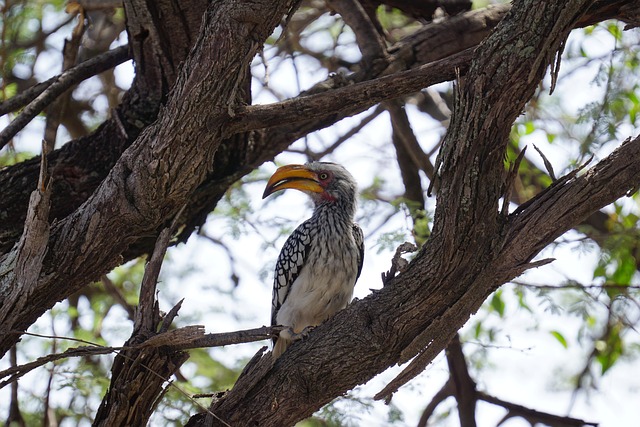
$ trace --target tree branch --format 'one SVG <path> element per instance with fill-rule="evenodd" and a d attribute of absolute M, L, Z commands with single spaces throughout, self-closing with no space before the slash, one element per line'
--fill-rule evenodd
<path fill-rule="evenodd" d="M 28 104 L 18 116 L 0 132 L 0 148 L 4 147 L 12 138 L 50 104 L 71 87 L 88 78 L 112 68 L 130 59 L 128 45 L 119 47 L 111 51 L 88 60 L 66 71 L 61 74 L 35 86 L 28 90 L 0 104 L 0 116 Z"/>
<path fill-rule="evenodd" d="M 522 273 L 539 250 L 554 239 L 552 235 L 529 229 L 527 241 L 519 240 L 517 249 L 505 232 L 498 205 L 502 192 L 503 156 L 511 124 L 535 89 L 547 66 L 590 2 L 581 0 L 571 0 L 563 3 L 524 1 L 515 3 L 510 14 L 477 51 L 469 73 L 461 84 L 449 132 L 442 149 L 439 187 L 434 230 L 427 243 L 405 271 L 381 289 L 354 303 L 314 330 L 304 342 L 294 343 L 266 374 L 259 367 L 267 362 L 268 356 L 261 359 L 255 369 L 244 374 L 226 398 L 213 404 L 212 410 L 229 424 L 288 425 L 309 415 L 329 401 L 399 361 L 413 357 L 415 349 L 422 349 L 410 370 L 420 370 L 430 362 L 468 318 L 499 285 Z M 619 147 L 630 159 L 621 159 L 617 152 L 601 162 L 594 175 L 599 175 L 605 165 L 624 170 L 618 181 L 609 185 L 622 186 L 625 192 L 640 179 L 627 171 L 640 169 L 640 156 L 629 156 L 629 143 Z M 617 199 L 619 188 L 598 200 L 582 198 L 592 212 Z M 550 221 L 548 226 L 561 234 L 582 218 L 574 217 L 561 223 Z M 544 207 L 543 213 L 565 211 L 572 207 L 557 199 L 555 204 Z M 521 246 L 529 250 L 523 262 L 501 251 L 509 245 L 515 254 L 524 255 Z M 528 75 L 531 69 L 536 77 L 526 81 L 519 80 L 521 75 Z M 536 28 L 535 34 L 528 32 L 525 28 Z M 593 173 L 588 173 L 590 182 L 595 179 Z M 609 184 L 599 183 L 603 191 Z"/>
<path fill-rule="evenodd" d="M 321 119 L 330 115 L 350 116 L 358 113 L 384 100 L 413 93 L 434 84 L 455 79 L 457 69 L 463 75 L 473 54 L 472 50 L 466 50 L 446 58 L 411 69 L 364 82 L 341 87 L 327 92 L 295 98 L 272 104 L 241 107 L 233 113 L 233 117 L 225 128 L 224 135 L 229 136 L 235 133 L 272 127 L 287 122 L 292 123 L 314 119 Z"/>
<path fill-rule="evenodd" d="M 362 54 L 362 68 L 369 70 L 375 67 L 385 68 L 388 62 L 386 44 L 360 2 L 356 0 L 328 0 L 326 5 L 341 15 L 345 23 L 351 28 L 355 35 L 357 43 Z"/>
<path fill-rule="evenodd" d="M 559 416 L 539 411 L 509 402 L 490 395 L 483 392 L 477 392 L 478 399 L 504 408 L 509 411 L 498 424 L 498 426 L 508 419 L 515 417 L 520 417 L 526 420 L 532 425 L 539 423 L 554 427 L 567 427 L 576 426 L 574 427 L 590 426 L 597 427 L 599 423 L 590 422 L 567 416 Z"/>
<path fill-rule="evenodd" d="M 466 360 L 458 334 L 457 333 L 447 347 L 446 354 L 448 364 L 451 377 L 455 386 L 455 395 L 458 405 L 458 413 L 461 427 L 476 427 L 476 422 L 475 417 L 477 397 L 476 396 L 476 383 L 471 377 L 469 373 Z"/>
<path fill-rule="evenodd" d="M 26 364 L 13 366 L 0 372 L 0 379 L 8 378 L 0 383 L 0 389 L 13 382 L 29 372 L 48 363 L 74 357 L 87 357 L 113 353 L 117 353 L 122 350 L 138 350 L 144 348 L 152 348 L 165 347 L 171 351 L 218 347 L 245 343 L 271 339 L 279 334 L 283 327 L 278 326 L 264 326 L 256 328 L 231 332 L 203 334 L 204 326 L 193 325 L 161 333 L 139 344 L 120 347 L 107 347 L 96 344 L 71 348 L 61 353 L 49 354 Z M 51 339 L 69 339 L 65 337 L 50 336 Z"/>
<path fill-rule="evenodd" d="M 264 40 L 292 6 L 293 0 L 282 0 L 276 4 L 271 1 L 254 2 L 255 9 L 247 10 L 235 2 L 226 1 L 209 4 L 203 35 L 185 63 L 161 119 L 152 126 L 124 153 L 97 190 L 82 207 L 55 225 L 52 231 L 43 274 L 34 292 L 34 299 L 40 301 L 0 320 L 0 354 L 4 354 L 17 339 L 16 335 L 7 335 L 8 330 L 24 330 L 44 311 L 65 295 L 69 295 L 121 262 L 121 255 L 138 236 L 151 233 L 175 215 L 205 178 L 211 167 L 211 160 L 222 139 L 222 129 L 232 105 L 246 71 L 259 46 L 254 40 L 245 37 L 249 31 L 257 38 Z M 8 314 L 17 303 L 16 298 L 3 298 L 1 311 Z M 13 273 L 0 277 L 0 295 L 5 297 L 9 288 L 7 284 Z M 200 82 L 196 85 L 187 83 L 196 76 Z"/>

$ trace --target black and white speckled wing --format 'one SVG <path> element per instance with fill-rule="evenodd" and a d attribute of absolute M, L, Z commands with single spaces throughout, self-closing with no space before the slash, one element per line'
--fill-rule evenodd
<path fill-rule="evenodd" d="M 310 251 L 310 247 L 313 233 L 313 223 L 311 219 L 303 223 L 289 236 L 282 249 L 277 259 L 274 280 L 272 304 L 272 312 L 271 321 L 272 325 L 276 325 L 276 317 L 279 310 L 290 293 L 291 286 L 298 276 Z"/>
<path fill-rule="evenodd" d="M 356 278 L 356 282 L 359 277 L 361 273 L 363 267 L 364 255 L 364 237 L 362 229 L 359 225 L 354 223 L 352 229 L 353 236 L 356 244 L 358 248 L 358 268 Z"/>

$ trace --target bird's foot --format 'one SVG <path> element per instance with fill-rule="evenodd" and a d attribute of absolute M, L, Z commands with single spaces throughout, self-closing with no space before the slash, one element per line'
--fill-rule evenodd
<path fill-rule="evenodd" d="M 290 327 L 285 329 L 280 332 L 280 337 L 284 338 L 291 341 L 296 341 L 301 340 L 307 337 L 311 331 L 316 327 L 314 326 L 308 326 L 298 333 L 294 332 L 294 330 Z"/>

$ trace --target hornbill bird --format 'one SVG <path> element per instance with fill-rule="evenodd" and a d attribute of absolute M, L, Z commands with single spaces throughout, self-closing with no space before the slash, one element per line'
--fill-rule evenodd
<path fill-rule="evenodd" d="M 274 340 L 273 359 L 278 358 L 294 340 L 301 338 L 312 328 L 320 324 L 348 305 L 352 298 L 355 284 L 361 272 L 364 254 L 364 240 L 362 230 L 354 221 L 356 206 L 357 185 L 352 175 L 341 165 L 324 162 L 315 162 L 304 165 L 291 165 L 280 167 L 269 180 L 263 195 L 263 199 L 278 190 L 297 189 L 309 195 L 315 204 L 315 209 L 311 218 L 302 223 L 287 239 L 276 262 L 273 291 L 271 324 L 287 327 Z"/>

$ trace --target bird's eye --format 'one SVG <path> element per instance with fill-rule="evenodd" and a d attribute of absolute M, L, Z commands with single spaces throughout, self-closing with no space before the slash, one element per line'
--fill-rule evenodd
<path fill-rule="evenodd" d="M 319 179 L 324 181 L 325 180 L 329 178 L 329 174 L 325 172 L 323 172 L 318 175 Z"/>

